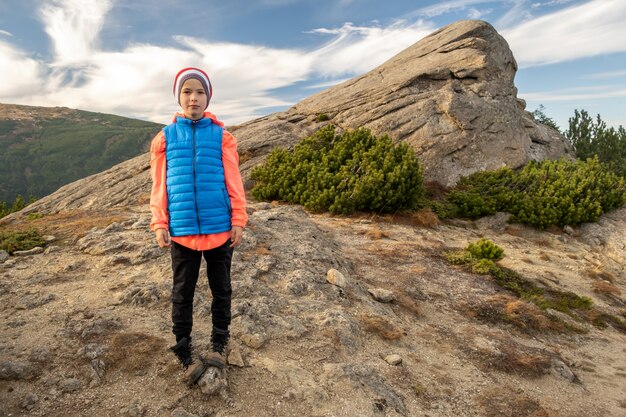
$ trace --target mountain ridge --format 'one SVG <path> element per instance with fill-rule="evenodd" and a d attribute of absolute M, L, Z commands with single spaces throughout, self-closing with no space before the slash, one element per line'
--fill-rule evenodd
<path fill-rule="evenodd" d="M 40 198 L 51 193 L 63 185 L 92 174 L 99 172 L 148 150 L 150 141 L 163 125 L 109 114 L 90 112 L 62 107 L 40 107 L 4 104 L 0 104 L 0 142 L 4 148 L 0 161 L 0 176 L 2 180 L 0 188 L 0 200 L 10 204 L 19 193 L 26 198 L 30 196 Z"/>

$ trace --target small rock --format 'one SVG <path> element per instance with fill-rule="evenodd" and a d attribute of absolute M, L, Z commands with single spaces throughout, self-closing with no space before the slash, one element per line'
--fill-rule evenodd
<path fill-rule="evenodd" d="M 480 219 L 475 222 L 476 226 L 480 229 L 489 229 L 502 232 L 504 231 L 512 215 L 508 213 L 501 212 L 497 212 L 496 214 L 489 216 L 484 217 Z"/>
<path fill-rule="evenodd" d="M 141 306 L 152 304 L 159 301 L 161 297 L 160 290 L 153 284 L 148 284 L 144 286 L 138 284 L 134 284 L 126 289 L 118 301 L 122 304 L 129 304 Z"/>
<path fill-rule="evenodd" d="M 347 280 L 343 274 L 337 270 L 333 268 L 331 268 L 327 273 L 327 280 L 330 284 L 335 285 L 341 288 L 346 288 L 348 283 Z"/>
<path fill-rule="evenodd" d="M 21 406 L 27 410 L 31 410 L 35 407 L 39 400 L 38 396 L 36 394 L 32 393 L 28 393 L 24 398 L 21 404 Z"/>
<path fill-rule="evenodd" d="M 45 235 L 41 237 L 43 238 L 43 240 L 47 243 L 48 243 L 52 242 L 56 240 L 56 237 L 52 235 Z"/>
<path fill-rule="evenodd" d="M 137 403 L 133 403 L 125 410 L 125 414 L 131 417 L 142 417 L 146 414 L 146 409 L 142 405 Z"/>
<path fill-rule="evenodd" d="M 573 228 L 568 225 L 565 225 L 563 229 L 565 233 L 566 233 L 571 236 L 574 235 L 575 232 Z"/>
<path fill-rule="evenodd" d="M 52 246 L 49 246 L 45 249 L 44 254 L 48 254 L 58 252 L 62 249 L 60 247 L 55 245 L 50 245 Z"/>
<path fill-rule="evenodd" d="M 150 219 L 146 218 L 142 218 L 144 219 L 140 219 L 133 223 L 130 227 L 133 229 L 148 229 L 150 225 Z"/>
<path fill-rule="evenodd" d="M 552 363 L 553 369 L 555 374 L 560 376 L 564 378 L 570 382 L 574 382 L 578 379 L 568 366 L 562 361 L 555 358 Z"/>
<path fill-rule="evenodd" d="M 260 348 L 265 344 L 266 340 L 263 336 L 257 333 L 253 334 L 245 334 L 241 336 L 241 340 L 245 345 L 254 349 L 258 349 Z"/>
<path fill-rule="evenodd" d="M 262 202 L 255 205 L 254 206 L 255 209 L 258 210 L 268 210 L 272 208 L 271 204 L 267 202 Z"/>
<path fill-rule="evenodd" d="M 3 266 L 7 268 L 12 267 L 14 266 L 16 262 L 15 259 L 6 259 L 8 260 L 4 261 Z"/>
<path fill-rule="evenodd" d="M 37 246 L 29 250 L 19 251 L 12 252 L 14 256 L 29 256 L 37 254 L 43 253 L 44 249 L 41 247 Z"/>
<path fill-rule="evenodd" d="M 402 359 L 400 355 L 395 354 L 391 354 L 387 356 L 384 359 L 387 363 L 393 366 L 394 366 L 398 365 L 402 363 Z"/>
<path fill-rule="evenodd" d="M 227 387 L 227 383 L 222 371 L 214 366 L 210 366 L 201 377 L 197 383 L 203 393 L 207 395 L 213 395 L 222 391 Z"/>
<path fill-rule="evenodd" d="M 0 250 L 0 263 L 4 263 L 7 259 L 8 260 L 10 255 L 4 250 Z"/>
<path fill-rule="evenodd" d="M 170 417 L 198 417 L 197 415 L 193 414 L 192 414 L 188 412 L 182 408 L 177 408 L 171 413 Z"/>
<path fill-rule="evenodd" d="M 105 234 L 115 232 L 119 232 L 124 230 L 122 225 L 119 223 L 116 222 L 112 223 L 103 230 L 103 234 Z"/>
<path fill-rule="evenodd" d="M 382 303 L 387 303 L 392 302 L 395 298 L 394 293 L 391 291 L 385 289 L 379 288 L 372 288 L 368 289 L 368 291 L 373 298 L 377 301 L 381 302 Z"/>
<path fill-rule="evenodd" d="M 50 349 L 46 347 L 38 347 L 33 349 L 30 355 L 30 360 L 34 362 L 37 362 L 42 363 L 48 361 L 50 357 Z"/>
<path fill-rule="evenodd" d="M 18 300 L 15 306 L 16 310 L 28 310 L 33 309 L 46 304 L 57 299 L 54 294 L 47 294 L 43 295 L 37 294 L 31 294 L 23 297 Z"/>
<path fill-rule="evenodd" d="M 0 362 L 0 380 L 15 380 L 26 379 L 30 377 L 33 373 L 32 367 L 28 363 L 18 362 L 10 362 L 6 361 L 4 362 Z"/>
<path fill-rule="evenodd" d="M 81 333 L 81 338 L 86 338 L 95 335 L 100 335 L 109 333 L 116 330 L 119 330 L 122 326 L 118 319 L 99 319 L 84 327 Z"/>
<path fill-rule="evenodd" d="M 231 350 L 228 356 L 227 360 L 230 365 L 233 365 L 239 367 L 243 367 L 246 365 L 245 364 L 241 350 L 237 347 L 236 347 L 232 349 Z"/>
<path fill-rule="evenodd" d="M 89 343 L 83 347 L 78 350 L 77 355 L 85 357 L 89 359 L 95 359 L 99 357 L 105 353 L 105 347 L 95 343 Z"/>
<path fill-rule="evenodd" d="M 79 390 L 82 386 L 82 385 L 81 381 L 75 378 L 69 378 L 64 380 L 59 383 L 59 388 L 60 388 L 62 392 L 68 393 L 73 392 Z"/>

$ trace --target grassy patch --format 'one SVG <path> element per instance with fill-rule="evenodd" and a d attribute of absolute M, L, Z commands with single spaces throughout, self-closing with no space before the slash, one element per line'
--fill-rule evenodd
<path fill-rule="evenodd" d="M 30 229 L 26 231 L 0 231 L 0 249 L 12 254 L 16 251 L 28 250 L 45 244 L 45 240 L 36 229 Z"/>
<path fill-rule="evenodd" d="M 391 323 L 381 317 L 373 315 L 362 313 L 360 316 L 360 320 L 362 324 L 366 331 L 377 334 L 384 339 L 389 340 L 395 340 L 400 338 L 403 336 L 403 332 Z"/>

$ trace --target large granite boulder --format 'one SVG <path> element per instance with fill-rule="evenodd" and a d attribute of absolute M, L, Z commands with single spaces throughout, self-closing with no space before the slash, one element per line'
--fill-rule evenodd
<path fill-rule="evenodd" d="M 245 178 L 263 155 L 276 146 L 289 147 L 327 122 L 318 122 L 317 115 L 328 114 L 332 123 L 343 129 L 367 127 L 377 134 L 387 133 L 395 140 L 408 142 L 413 146 L 425 167 L 425 179 L 450 186 L 456 183 L 460 177 L 477 171 L 507 166 L 517 169 L 531 160 L 553 159 L 574 154 L 570 146 L 558 132 L 535 122 L 530 114 L 524 110 L 525 102 L 518 98 L 514 81 L 517 65 L 507 43 L 490 24 L 482 21 L 459 21 L 434 32 L 372 71 L 309 97 L 283 113 L 277 113 L 231 128 L 239 141 L 245 160 L 242 169 Z"/>

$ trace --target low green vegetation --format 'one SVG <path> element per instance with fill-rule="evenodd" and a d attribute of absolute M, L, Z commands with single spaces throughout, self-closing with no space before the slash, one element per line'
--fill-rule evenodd
<path fill-rule="evenodd" d="M 0 250 L 4 250 L 10 254 L 12 254 L 16 251 L 28 250 L 38 246 L 44 246 L 45 241 L 38 231 L 34 229 L 31 229 L 27 231 L 0 231 Z"/>
<path fill-rule="evenodd" d="M 66 109 L 60 110 L 54 115 L 54 109 L 23 106 L 15 107 L 32 114 L 32 119 L 0 120 L 0 142 L 3 148 L 0 157 L 0 201 L 9 202 L 14 200 L 18 194 L 24 196 L 31 195 L 40 198 L 55 191 L 60 187 L 71 182 L 102 171 L 147 151 L 150 141 L 163 125 L 105 114 Z"/>
<path fill-rule="evenodd" d="M 358 211 L 393 212 L 418 208 L 423 195 L 422 172 L 412 148 L 405 144 L 394 145 L 388 136 L 374 137 L 367 128 L 336 134 L 334 126 L 328 125 L 296 145 L 292 151 L 277 148 L 272 151 L 263 165 L 255 167 L 251 175 L 256 184 L 252 190 L 253 197 L 262 200 L 277 200 L 299 204 L 312 211 L 328 211 L 332 213 L 347 214 Z"/>
<path fill-rule="evenodd" d="M 549 308 L 569 314 L 574 310 L 588 310 L 592 307 L 593 303 L 589 297 L 579 296 L 573 293 L 561 291 L 550 288 L 543 288 L 513 270 L 498 265 L 495 261 L 503 258 L 504 250 L 488 239 L 481 239 L 474 243 L 470 243 L 464 250 L 445 252 L 444 256 L 450 263 L 458 265 L 466 265 L 472 272 L 492 276 L 499 286 L 511 292 L 521 299 L 532 303 L 544 311 Z"/>
<path fill-rule="evenodd" d="M 513 221 L 544 228 L 554 225 L 575 225 L 584 222 L 594 222 L 604 213 L 621 206 L 626 202 L 626 182 L 595 157 L 587 160 L 568 161 L 564 160 L 554 161 L 531 162 L 518 172 L 505 168 L 494 171 L 477 172 L 460 180 L 456 187 L 446 195 L 446 202 L 454 207 L 446 213 L 437 212 L 440 215 L 451 215 L 472 218 L 476 218 L 501 211 L 511 213 Z"/>

